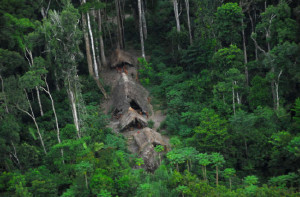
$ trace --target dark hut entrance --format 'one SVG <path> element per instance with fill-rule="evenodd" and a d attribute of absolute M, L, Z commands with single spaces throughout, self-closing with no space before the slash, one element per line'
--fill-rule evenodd
<path fill-rule="evenodd" d="M 121 118 L 123 114 L 122 111 L 121 111 L 117 109 L 115 109 L 113 113 L 113 118 L 118 119 L 120 119 Z"/>
<path fill-rule="evenodd" d="M 139 114 L 143 112 L 140 106 L 133 100 L 131 100 L 130 105 L 131 109 L 132 108 L 139 113 Z"/>

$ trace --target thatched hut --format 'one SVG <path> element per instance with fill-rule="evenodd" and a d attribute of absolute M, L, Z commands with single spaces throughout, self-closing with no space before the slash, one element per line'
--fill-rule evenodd
<path fill-rule="evenodd" d="M 134 57 L 131 54 L 120 49 L 116 49 L 111 55 L 110 60 L 110 67 L 113 68 L 114 68 L 125 65 L 130 65 L 132 66 L 136 65 L 136 61 Z"/>
<path fill-rule="evenodd" d="M 157 158 L 160 153 L 156 152 L 154 148 L 158 145 L 161 145 L 165 147 L 165 150 L 167 150 L 168 145 L 164 140 L 161 135 L 161 134 L 147 127 L 146 127 L 133 135 L 134 139 L 139 151 L 139 156 L 142 157 L 145 163 L 143 167 L 145 167 L 148 171 L 152 171 L 153 172 L 159 165 Z"/>
<path fill-rule="evenodd" d="M 148 101 L 148 93 L 143 86 L 142 86 L 134 81 L 124 73 L 122 73 L 118 83 L 115 87 L 112 94 L 113 104 L 112 102 L 113 110 L 113 115 L 124 115 L 128 112 L 129 108 L 130 108 L 134 109 L 137 113 L 143 116 L 144 116 L 150 112 L 150 109 Z"/>
<path fill-rule="evenodd" d="M 122 116 L 120 120 L 119 127 L 120 127 L 120 131 L 122 131 L 133 128 L 143 128 L 147 126 L 148 124 L 147 120 L 144 116 L 140 115 L 137 111 L 133 110 L 129 110 L 133 108 L 129 107 L 131 108 L 123 115 Z"/>

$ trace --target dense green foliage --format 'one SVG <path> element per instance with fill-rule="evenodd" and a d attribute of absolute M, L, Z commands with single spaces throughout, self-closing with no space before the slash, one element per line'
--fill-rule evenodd
<path fill-rule="evenodd" d="M 81 22 L 81 16 L 91 10 L 101 9 L 105 13 L 103 19 L 103 33 L 97 29 L 95 20 L 91 20 L 94 36 L 103 35 L 107 56 L 114 47 L 118 29 L 112 19 L 116 16 L 115 1 L 103 1 L 89 0 L 83 5 L 76 1 L 1 0 L 0 7 L 1 30 L 0 37 L 0 196 L 100 196 L 104 197 L 115 196 L 165 197 L 174 196 L 299 196 L 300 188 L 300 17 L 300 3 L 296 1 L 244 1 L 190 0 L 190 13 L 193 42 L 189 44 L 189 35 L 185 2 L 179 0 L 181 31 L 177 32 L 172 2 L 163 0 L 146 1 L 146 19 L 148 27 L 148 37 L 145 41 L 147 60 L 139 58 L 139 80 L 151 93 L 152 103 L 155 109 L 163 110 L 167 117 L 158 129 L 170 137 L 171 150 L 167 150 L 162 146 L 155 147 L 160 165 L 156 171 L 150 173 L 139 167 L 144 164 L 143 159 L 128 152 L 126 138 L 108 128 L 109 117 L 103 114 L 99 107 L 104 99 L 93 78 L 88 75 L 83 34 L 85 30 Z M 123 12 L 131 15 L 124 20 L 126 49 L 139 49 L 139 38 L 137 20 L 137 1 L 127 0 Z M 80 130 L 74 123 L 73 102 L 78 112 Z M 40 11 L 46 9 L 50 1 L 49 10 L 44 19 Z M 149 119 L 149 126 L 155 123 Z"/>

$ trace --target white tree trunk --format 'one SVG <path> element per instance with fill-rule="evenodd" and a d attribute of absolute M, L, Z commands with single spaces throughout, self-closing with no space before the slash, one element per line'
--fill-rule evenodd
<path fill-rule="evenodd" d="M 59 92 L 60 90 L 59 82 L 57 77 L 57 73 L 56 69 L 54 69 L 55 83 L 56 88 Z"/>
<path fill-rule="evenodd" d="M 93 35 L 90 22 L 90 17 L 88 11 L 87 13 L 87 17 L 88 29 L 90 37 L 92 52 L 93 59 L 94 65 L 94 72 L 95 76 L 98 80 L 99 77 L 98 70 L 98 64 L 97 64 L 95 51 L 94 42 Z"/>
<path fill-rule="evenodd" d="M 34 63 L 32 54 L 31 50 L 29 50 L 26 46 L 25 48 L 25 56 L 28 61 L 30 67 L 32 67 Z M 41 102 L 40 97 L 39 91 L 37 86 L 35 87 L 37 94 L 38 102 L 40 110 L 40 113 L 42 117 L 44 115 Z M 29 60 L 26 54 L 26 52 L 27 52 L 29 56 Z"/>
<path fill-rule="evenodd" d="M 45 155 L 47 155 L 47 153 L 44 143 L 42 136 L 40 132 L 40 130 L 35 118 L 31 104 L 28 98 L 28 96 L 26 91 L 24 88 L 24 90 L 28 104 L 30 109 L 30 114 L 28 111 L 21 109 L 18 105 L 17 107 L 18 109 L 26 114 L 31 117 L 36 127 L 39 137 L 40 141 L 44 151 Z"/>
<path fill-rule="evenodd" d="M 118 34 L 118 47 L 122 49 L 126 48 L 125 47 L 124 38 L 123 18 L 121 10 L 120 0 L 115 0 L 115 4 L 116 8 L 117 16 Z"/>
<path fill-rule="evenodd" d="M 252 33 L 255 33 L 255 31 L 253 19 L 249 11 L 248 14 L 250 19 L 251 25 Z M 256 46 L 255 49 L 255 59 L 258 60 L 258 51 Z"/>
<path fill-rule="evenodd" d="M 47 82 L 46 78 L 44 78 L 44 79 L 46 86 L 47 89 L 46 90 L 43 86 L 42 88 L 48 95 L 51 101 L 52 109 L 54 114 L 56 126 L 57 132 L 57 139 L 59 144 L 61 144 L 60 134 L 59 123 L 58 125 L 58 120 L 55 107 L 54 101 L 51 94 L 48 83 Z M 61 154 L 63 162 L 64 164 L 64 153 L 62 148 L 61 150 Z"/>
<path fill-rule="evenodd" d="M 187 13 L 187 19 L 189 32 L 190 44 L 191 46 L 193 42 L 192 38 L 191 27 L 190 21 L 189 6 L 189 0 L 185 0 L 186 9 Z"/>
<path fill-rule="evenodd" d="M 277 82 L 275 82 L 276 94 L 276 108 L 278 111 L 279 107 L 279 103 L 280 105 L 279 100 L 280 102 L 279 93 L 279 82 L 282 72 L 282 70 L 280 70 L 280 73 L 278 75 Z"/>
<path fill-rule="evenodd" d="M 41 117 L 42 116 L 44 115 L 41 102 L 40 97 L 40 95 L 38 87 L 37 86 L 35 87 L 37 94 L 38 101 L 40 110 Z"/>
<path fill-rule="evenodd" d="M 20 163 L 19 158 L 18 158 L 16 149 L 14 144 L 12 140 L 11 143 L 14 150 L 14 152 L 10 154 L 16 159 L 17 163 L 17 164 L 21 170 L 22 168 L 22 167 Z"/>
<path fill-rule="evenodd" d="M 95 38 L 94 43 L 95 47 L 96 61 L 97 59 L 98 71 L 100 72 L 102 68 L 102 65 L 100 55 L 100 45 L 99 47 L 100 42 L 97 41 L 97 38 Z M 92 19 L 94 23 L 97 23 L 97 11 L 93 9 L 90 12 L 90 16 L 92 16 Z"/>
<path fill-rule="evenodd" d="M 86 54 L 88 67 L 89 75 L 93 77 L 94 77 L 93 63 L 91 55 L 90 46 L 89 35 L 87 31 L 86 30 L 87 24 L 86 19 L 86 15 L 84 14 L 82 14 L 82 21 L 84 37 L 86 50 Z"/>
<path fill-rule="evenodd" d="M 51 2 L 51 0 L 49 0 L 48 5 L 46 9 L 46 11 L 44 7 L 41 8 L 41 13 L 43 17 L 44 20 L 46 17 L 47 17 Z"/>
<path fill-rule="evenodd" d="M 245 35 L 244 28 L 242 28 L 242 33 L 243 43 L 244 59 L 245 69 L 246 83 L 248 87 L 249 83 L 248 70 L 247 63 L 248 63 L 247 59 L 247 55 L 246 40 Z M 241 21 L 243 27 L 244 24 L 243 19 Z"/>
<path fill-rule="evenodd" d="M 236 94 L 237 102 L 240 106 L 241 103 L 241 99 L 238 92 Z"/>
<path fill-rule="evenodd" d="M 9 112 L 7 104 L 6 97 L 4 89 L 4 82 L 2 77 L 0 74 L 1 86 L 2 90 L 1 88 L 3 95 L 3 97 L 5 108 L 6 113 L 8 114 Z"/>
<path fill-rule="evenodd" d="M 141 10 L 142 22 L 143 32 L 144 38 L 146 41 L 147 37 L 147 27 L 145 15 L 145 2 L 144 4 L 143 0 L 141 0 Z"/>
<path fill-rule="evenodd" d="M 90 47 L 88 35 L 84 30 L 84 36 L 86 47 L 87 60 L 88 64 L 89 70 L 90 75 L 93 77 L 97 84 L 97 85 L 104 96 L 106 100 L 107 96 L 107 95 L 105 90 L 99 80 L 98 69 L 97 62 L 96 64 L 95 51 L 93 45 L 93 40 L 91 41 L 93 54 L 94 64 L 95 73 L 93 70 L 92 65 L 92 59 L 90 51 Z M 84 13 L 82 16 L 83 25 L 85 28 L 87 18 L 86 20 Z M 88 29 L 90 33 L 91 37 L 91 39 L 93 38 L 89 20 L 88 21 Z M 83 0 L 82 3 L 85 3 L 85 0 Z M 88 17 L 88 12 L 87 15 Z M 104 52 L 104 47 L 103 50 Z"/>
<path fill-rule="evenodd" d="M 176 23 L 176 27 L 178 33 L 179 32 L 181 31 L 180 28 L 179 11 L 178 13 L 178 1 L 176 0 L 171 0 L 173 1 L 174 11 Z"/>
<path fill-rule="evenodd" d="M 139 23 L 140 37 L 141 43 L 142 57 L 145 58 L 144 43 L 143 33 L 142 22 L 142 17 L 141 4 L 141 0 L 138 0 L 138 4 L 139 16 Z"/>
<path fill-rule="evenodd" d="M 101 11 L 99 8 L 98 13 L 98 28 L 100 35 L 99 37 L 100 47 L 101 58 L 103 66 L 106 67 L 107 65 L 107 63 L 105 55 L 105 51 L 103 39 L 102 32 L 102 24 Z"/>
<path fill-rule="evenodd" d="M 233 108 L 234 116 L 236 114 L 235 101 L 235 93 L 234 88 L 235 82 L 232 82 L 232 100 Z"/>
<path fill-rule="evenodd" d="M 71 105 L 71 109 L 74 123 L 77 133 L 77 136 L 80 140 L 81 136 L 80 131 L 79 120 L 76 104 L 76 100 L 74 91 L 71 86 L 70 81 L 68 78 L 68 90 L 67 90 L 69 97 Z"/>

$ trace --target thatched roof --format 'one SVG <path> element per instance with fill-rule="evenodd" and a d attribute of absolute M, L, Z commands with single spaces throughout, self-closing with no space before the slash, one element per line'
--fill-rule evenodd
<path fill-rule="evenodd" d="M 154 171 L 158 166 L 159 164 L 157 158 L 158 154 L 160 154 L 155 151 L 155 146 L 160 145 L 167 147 L 167 143 L 162 138 L 161 134 L 147 127 L 139 131 L 133 135 L 135 141 L 139 149 L 139 156 L 143 158 L 145 164 L 144 165 L 145 168 L 150 171 Z"/>
<path fill-rule="evenodd" d="M 160 133 L 157 132 L 147 127 L 143 129 L 138 133 L 134 134 L 134 138 L 136 142 L 140 149 L 140 150 L 145 148 L 147 144 L 151 144 L 156 146 L 157 145 L 161 145 L 165 146 L 167 145 L 165 141 L 163 139 Z"/>
<path fill-rule="evenodd" d="M 120 121 L 119 127 L 120 125 L 120 131 L 126 130 L 127 129 L 132 126 L 133 127 L 135 127 L 139 124 L 142 128 L 146 127 L 148 123 L 147 122 L 146 118 L 139 114 L 134 110 L 128 110 L 128 112 L 123 115 Z"/>
<path fill-rule="evenodd" d="M 110 67 L 113 68 L 118 67 L 116 66 L 121 65 L 125 63 L 131 65 L 136 65 L 136 61 L 134 57 L 129 53 L 119 49 L 117 49 L 111 54 L 110 61 Z"/>
<path fill-rule="evenodd" d="M 148 93 L 145 89 L 144 87 L 137 83 L 131 78 L 130 78 L 124 73 L 122 73 L 117 85 L 116 85 L 114 89 L 111 97 L 113 98 L 113 112 L 119 112 L 123 114 L 123 115 L 128 112 L 129 107 L 133 107 L 136 110 L 144 113 L 149 112 L 150 112 L 150 108 L 148 102 Z"/>

